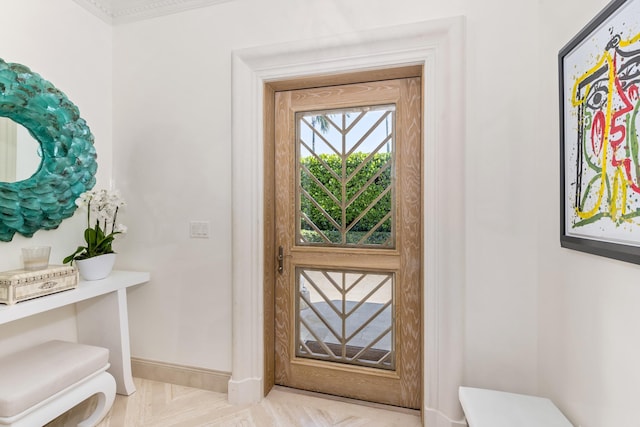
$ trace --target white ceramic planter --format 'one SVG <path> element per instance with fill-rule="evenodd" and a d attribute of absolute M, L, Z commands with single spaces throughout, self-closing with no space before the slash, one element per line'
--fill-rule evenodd
<path fill-rule="evenodd" d="M 80 276 L 84 279 L 89 281 L 102 279 L 108 276 L 112 270 L 115 262 L 116 256 L 115 252 L 110 254 L 106 254 L 95 257 L 74 261 L 79 271 Z"/>

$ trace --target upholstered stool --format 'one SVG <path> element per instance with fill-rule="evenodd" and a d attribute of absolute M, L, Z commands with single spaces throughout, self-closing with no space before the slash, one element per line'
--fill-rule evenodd
<path fill-rule="evenodd" d="M 470 427 L 573 427 L 572 425 L 556 406 L 549 399 L 527 395 L 517 394 L 477 388 L 459 387 L 459 398 L 469 426 Z"/>
<path fill-rule="evenodd" d="M 77 426 L 81 427 L 93 427 L 103 418 L 110 409 L 114 401 L 116 386 L 114 378 L 107 372 L 109 353 L 108 349 L 99 347 L 60 341 L 50 341 L 0 358 L 0 425 L 7 425 L 15 427 L 26 427 L 41 426 L 67 411 L 93 395 L 98 393 L 98 403 L 94 412 Z"/>

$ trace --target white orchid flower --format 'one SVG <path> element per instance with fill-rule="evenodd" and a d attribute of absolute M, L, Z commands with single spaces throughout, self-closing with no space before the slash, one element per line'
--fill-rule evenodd
<path fill-rule="evenodd" d="M 64 263 L 72 262 L 77 259 L 84 259 L 108 253 L 114 253 L 110 243 L 113 241 L 115 234 L 126 233 L 127 227 L 117 222 L 118 209 L 126 205 L 125 201 L 117 190 L 110 191 L 102 189 L 100 190 L 89 190 L 79 195 L 75 202 L 76 206 L 87 210 L 87 228 L 84 233 L 87 245 L 79 247 L 76 251 L 64 259 Z M 100 235 L 101 232 L 105 239 L 100 239 L 102 243 L 97 243 L 96 235 Z"/>
<path fill-rule="evenodd" d="M 122 233 L 126 232 L 126 227 L 122 224 L 116 224 L 116 220 L 118 209 L 127 205 L 118 190 L 95 189 L 89 190 L 81 194 L 75 201 L 76 206 L 88 209 L 88 226 L 93 228 L 97 222 L 99 228 L 107 235 L 110 227 L 112 232 L 118 232 Z"/>

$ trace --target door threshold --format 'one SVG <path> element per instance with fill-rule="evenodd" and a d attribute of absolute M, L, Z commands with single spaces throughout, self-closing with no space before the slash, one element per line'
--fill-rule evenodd
<path fill-rule="evenodd" d="M 421 416 L 421 410 L 413 409 L 390 405 L 344 397 L 323 393 L 299 389 L 274 384 L 273 389 L 282 392 L 307 396 L 328 400 L 368 407 L 383 410 L 396 412 L 419 417 Z"/>

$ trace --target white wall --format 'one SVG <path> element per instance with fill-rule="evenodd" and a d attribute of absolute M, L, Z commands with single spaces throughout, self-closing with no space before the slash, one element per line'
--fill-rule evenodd
<path fill-rule="evenodd" d="M 467 49 L 467 148 L 466 165 L 467 249 L 465 381 L 467 385 L 530 393 L 537 390 L 537 282 L 535 238 L 536 213 L 529 198 L 537 185 L 534 163 L 526 160 L 532 155 L 536 143 L 535 98 L 538 69 L 535 54 L 539 29 L 536 1 L 497 1 L 469 3 Z"/>
<path fill-rule="evenodd" d="M 609 2 L 602 0 L 561 2 L 546 0 L 541 3 L 540 18 L 545 24 L 540 36 L 541 65 L 539 113 L 539 132 L 537 197 L 546 208 L 539 211 L 538 249 L 540 278 L 539 295 L 539 348 L 540 392 L 551 397 L 572 420 L 575 424 L 584 427 L 629 426 L 638 425 L 637 406 L 638 388 L 640 384 L 640 341 L 638 337 L 640 289 L 640 266 L 559 248 L 559 184 L 557 78 L 552 77 L 557 71 L 557 51 Z"/>
<path fill-rule="evenodd" d="M 12 0 L 3 2 L 0 18 L 0 57 L 6 61 L 24 64 L 63 91 L 71 101 L 78 106 L 82 117 L 86 120 L 96 139 L 95 145 L 98 153 L 98 185 L 108 185 L 111 176 L 112 108 L 111 104 L 112 84 L 112 29 L 70 0 Z M 0 327 L 0 355 L 48 338 L 76 339 L 75 312 L 72 306 Z M 78 215 L 63 222 L 57 230 L 39 231 L 30 240 L 16 234 L 12 242 L 0 242 L 0 271 L 22 267 L 20 247 L 31 245 L 52 245 L 51 263 L 59 263 L 82 242 L 83 218 Z"/>
<path fill-rule="evenodd" d="M 361 0 L 341 1 L 243 0 L 114 28 L 114 133 L 115 179 L 131 200 L 127 219 L 132 230 L 127 238 L 126 255 L 128 266 L 152 270 L 154 284 L 137 288 L 130 293 L 132 348 L 134 356 L 227 371 L 231 371 L 230 237 L 230 62 L 232 49 L 324 36 L 443 17 L 466 15 L 468 20 L 467 111 L 468 150 L 466 158 L 451 166 L 466 175 L 468 250 L 467 281 L 467 304 L 466 383 L 529 392 L 537 391 L 537 311 L 536 212 L 531 211 L 529 198 L 537 183 L 532 162 L 519 162 L 518 158 L 530 156 L 536 143 L 535 90 L 531 82 L 538 78 L 536 56 L 516 52 L 536 52 L 538 33 L 537 3 L 502 0 L 476 1 Z M 191 241 L 187 235 L 190 219 L 211 221 L 212 239 Z M 530 103 L 521 106 L 529 90 Z"/>

